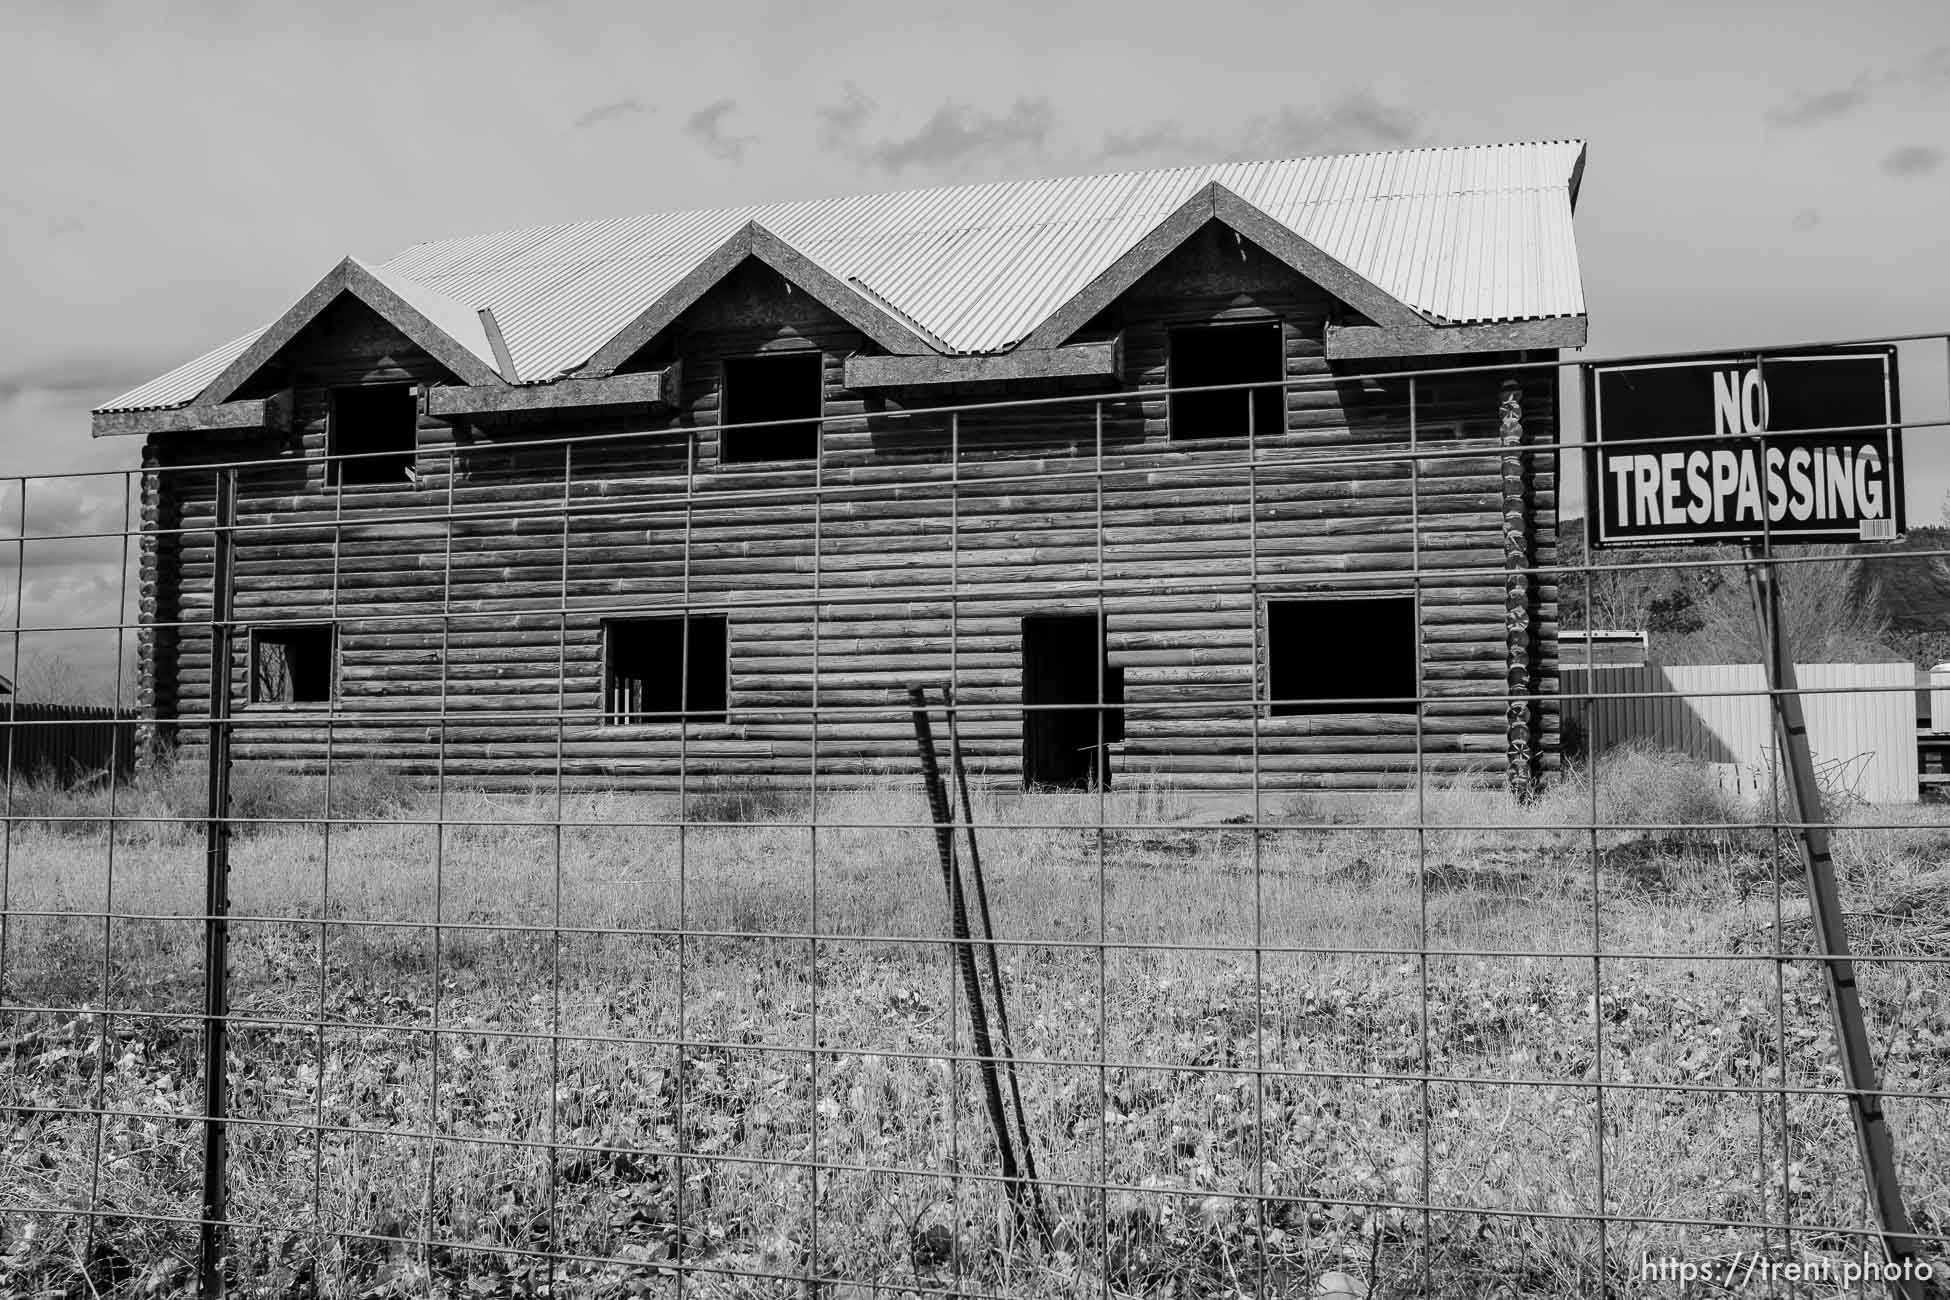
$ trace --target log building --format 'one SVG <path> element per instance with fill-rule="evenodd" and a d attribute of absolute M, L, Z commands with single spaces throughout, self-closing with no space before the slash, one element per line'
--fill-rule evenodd
<path fill-rule="evenodd" d="M 904 687 L 954 683 L 973 762 L 994 781 L 1083 787 L 1100 771 L 1156 773 L 1186 787 L 1387 788 L 1429 774 L 1494 773 L 1524 785 L 1555 762 L 1555 546 L 1556 374 L 1546 364 L 1587 331 L 1571 226 L 1584 147 L 1548 142 L 1194 167 L 585 222 L 425 243 L 375 266 L 348 257 L 275 321 L 120 397 L 94 413 L 95 433 L 143 438 L 141 707 L 194 744 L 214 706 L 229 713 L 237 760 L 377 759 L 487 779 L 565 776 L 654 787 L 715 772 L 843 777 L 906 765 L 912 750 Z"/>

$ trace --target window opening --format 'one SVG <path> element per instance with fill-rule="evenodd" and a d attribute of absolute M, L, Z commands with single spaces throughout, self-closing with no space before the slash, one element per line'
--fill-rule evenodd
<path fill-rule="evenodd" d="M 1281 381 L 1285 376 L 1281 325 L 1276 322 L 1217 325 L 1173 329 L 1168 332 L 1168 386 L 1175 389 L 1218 385 Z M 1277 387 L 1198 393 L 1174 393 L 1169 397 L 1168 428 L 1172 439 L 1247 437 L 1250 427 L 1254 436 L 1268 436 L 1285 432 L 1285 391 Z"/>
<path fill-rule="evenodd" d="M 1023 784 L 1087 790 L 1110 781 L 1107 745 L 1124 741 L 1123 669 L 1110 664 L 1103 624 L 1096 614 L 1031 615 L 1023 620 Z"/>
<path fill-rule="evenodd" d="M 726 359 L 723 363 L 722 421 L 726 426 L 771 421 L 791 421 L 747 429 L 728 429 L 721 434 L 720 460 L 728 464 L 817 458 L 823 398 L 823 356 L 817 352 L 796 352 L 787 354 Z"/>
<path fill-rule="evenodd" d="M 334 486 L 411 482 L 418 435 L 418 404 L 413 385 L 376 385 L 331 389 L 328 417 L 328 482 Z"/>
<path fill-rule="evenodd" d="M 605 626 L 604 675 L 604 721 L 609 724 L 635 724 L 679 721 L 722 722 L 726 719 L 728 688 L 728 621 L 726 615 L 697 615 L 609 621 Z"/>
<path fill-rule="evenodd" d="M 1266 650 L 1271 711 L 1274 716 L 1348 712 L 1415 713 L 1418 635 L 1413 597 L 1394 597 L 1268 601 Z"/>
<path fill-rule="evenodd" d="M 250 640 L 251 684 L 250 700 L 257 703 L 328 703 L 334 696 L 334 629 L 329 625 L 304 625 L 298 626 L 253 629 Z"/>

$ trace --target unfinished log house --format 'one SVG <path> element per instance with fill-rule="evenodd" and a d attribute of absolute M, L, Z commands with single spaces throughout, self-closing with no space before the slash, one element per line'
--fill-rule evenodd
<path fill-rule="evenodd" d="M 1078 787 L 1105 773 L 1153 772 L 1187 787 L 1376 788 L 1475 772 L 1527 784 L 1554 762 L 1556 645 L 1555 532 L 1556 374 L 1545 363 L 1587 331 L 1571 226 L 1584 147 L 1548 142 L 1207 166 L 586 222 L 420 244 L 377 266 L 347 258 L 277 320 L 105 405 L 94 431 L 143 438 L 141 707 L 195 745 L 215 702 L 232 718 L 234 758 L 303 765 L 368 758 L 496 781 L 555 776 L 652 787 L 718 772 L 842 778 L 905 766 L 912 749 L 904 687 L 954 683 L 972 762 L 993 781 Z M 226 692 L 212 701 L 212 657 L 227 645 Z"/>

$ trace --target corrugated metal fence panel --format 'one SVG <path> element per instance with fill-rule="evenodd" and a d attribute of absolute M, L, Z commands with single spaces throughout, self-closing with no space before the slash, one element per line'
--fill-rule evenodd
<path fill-rule="evenodd" d="M 1887 664 L 1817 664 L 1796 666 L 1801 684 L 1811 693 L 1803 696 L 1811 743 L 1818 769 L 1824 769 L 1824 781 L 1876 802 L 1915 802 L 1919 796 L 1914 716 L 1914 668 L 1908 663 Z"/>
<path fill-rule="evenodd" d="M 1930 729 L 1934 732 L 1950 732 L 1950 669 L 1938 667 L 1930 671 L 1931 690 L 1930 695 Z"/>
<path fill-rule="evenodd" d="M 1567 700 L 1566 713 L 1580 724 L 1592 754 L 1635 739 L 1686 753 L 1714 766 L 1724 785 L 1750 795 L 1764 791 L 1774 759 L 1775 741 L 1762 667 L 1752 664 L 1563 669 L 1565 695 L 1595 694 L 1591 701 Z M 1906 664 L 1798 664 L 1813 756 L 1825 784 L 1877 803 L 1915 802 L 1918 794 L 1913 702 L 1913 670 Z"/>
<path fill-rule="evenodd" d="M 42 779 L 76 781 L 106 775 L 112 768 L 125 777 L 134 772 L 137 720 L 108 709 L 55 705 L 0 705 L 0 778 L 5 778 L 10 762 L 14 782 Z"/>

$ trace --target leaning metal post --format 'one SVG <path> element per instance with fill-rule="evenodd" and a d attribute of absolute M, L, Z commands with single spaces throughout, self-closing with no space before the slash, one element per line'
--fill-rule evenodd
<path fill-rule="evenodd" d="M 909 696 L 924 787 L 936 833 L 937 848 L 950 908 L 951 944 L 967 998 L 970 1029 L 989 1118 L 996 1142 L 1001 1173 L 1019 1228 L 1041 1236 L 1039 1198 L 1018 1167 L 1000 1087 L 997 1050 L 991 1036 L 984 995 L 974 953 L 966 900 L 955 858 L 955 818 L 940 774 L 924 687 L 911 686 Z"/>
<path fill-rule="evenodd" d="M 1918 1247 L 1897 1179 L 1893 1143 L 1880 1102 L 1880 1090 L 1849 947 L 1824 810 L 1816 780 L 1792 654 L 1781 624 L 1776 568 L 1765 546 L 1748 544 L 1746 572 L 1759 626 L 1772 710 L 1788 775 L 1789 808 L 1798 828 L 1815 938 L 1825 972 L 1830 1010 L 1862 1168 L 1880 1228 L 1882 1244 L 1891 1265 L 1914 1265 Z M 1903 1267 L 1890 1283 L 1892 1294 L 1920 1299 L 1928 1294 L 1926 1281 L 1914 1277 L 1914 1267 Z"/>
<path fill-rule="evenodd" d="M 230 734 L 229 717 L 232 638 L 233 555 L 231 534 L 235 524 L 236 470 L 220 471 L 216 487 L 212 589 L 212 666 L 208 721 L 206 837 L 204 1100 L 203 1189 L 199 1243 L 200 1294 L 207 1300 L 224 1296 L 224 1220 L 227 1215 L 227 990 Z"/>
<path fill-rule="evenodd" d="M 1040 1233 L 1046 1224 L 1040 1194 L 1040 1185 L 1026 1113 L 1013 1057 L 1013 1039 L 975 827 L 975 816 L 960 744 L 955 696 L 952 685 L 942 688 L 949 735 L 951 769 L 964 818 L 970 871 L 985 948 L 990 985 L 995 1002 L 997 1037 L 995 1048 L 1008 1081 L 1016 1127 L 1022 1147 L 1022 1163 L 1028 1180 L 1031 1209 Z M 1102 710 L 1098 711 L 1100 733 L 1102 729 Z M 1100 734 L 1099 753 L 1103 751 Z"/>

